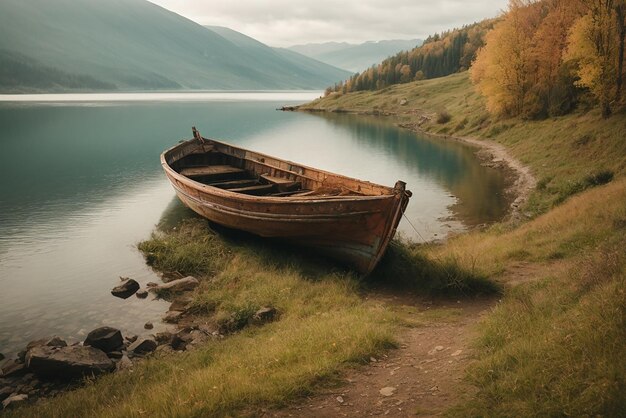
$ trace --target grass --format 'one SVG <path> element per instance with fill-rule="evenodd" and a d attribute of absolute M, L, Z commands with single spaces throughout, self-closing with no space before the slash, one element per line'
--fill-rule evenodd
<path fill-rule="evenodd" d="M 352 272 L 290 250 L 280 245 L 226 231 L 217 234 L 204 219 L 187 219 L 176 227 L 157 232 L 139 246 L 153 266 L 163 271 L 185 275 L 195 275 L 202 280 L 192 303 L 193 310 L 205 322 L 228 326 L 227 332 L 235 332 L 223 339 L 212 340 L 197 350 L 175 355 L 153 358 L 137 365 L 133 373 L 120 373 L 103 377 L 83 388 L 7 415 L 53 417 L 80 416 L 116 417 L 164 416 L 229 416 L 254 413 L 262 408 L 281 405 L 312 392 L 318 385 L 332 383 L 340 371 L 352 364 L 363 363 L 396 345 L 394 337 L 400 327 L 424 326 L 435 321 L 454 319 L 460 313 L 444 309 L 421 313 L 390 309 L 375 300 L 362 297 L 368 286 Z M 264 306 L 276 307 L 280 319 L 265 325 L 248 325 L 249 319 L 255 311 Z M 429 292 L 458 293 L 455 289 L 443 284 L 446 278 L 440 276 L 429 288 Z M 413 285 L 428 284 L 428 277 L 415 278 Z M 474 290 L 474 284 L 457 285 L 465 291 Z M 474 277 L 457 270 L 458 280 Z M 380 276 L 393 274 L 383 268 L 377 272 Z M 412 249 L 407 257 L 417 257 L 417 249 Z M 490 288 L 479 279 L 482 287 Z"/>
<path fill-rule="evenodd" d="M 510 289 L 503 300 L 481 326 L 481 335 L 477 342 L 478 360 L 469 370 L 468 378 L 479 390 L 472 400 L 455 408 L 451 415 L 466 416 L 619 416 L 626 408 L 626 257 L 623 249 L 626 245 L 626 178 L 617 182 L 580 194 L 559 207 L 513 231 L 503 231 L 495 227 L 490 231 L 459 237 L 436 251 L 453 252 L 461 258 L 477 257 L 482 270 L 494 277 L 507 275 L 519 261 L 545 267 L 537 269 L 530 282 Z"/>

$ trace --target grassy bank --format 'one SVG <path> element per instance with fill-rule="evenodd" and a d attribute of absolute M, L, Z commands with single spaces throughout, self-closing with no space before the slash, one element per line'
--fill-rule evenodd
<path fill-rule="evenodd" d="M 525 211 L 532 216 L 545 212 L 568 197 L 606 179 L 609 175 L 622 176 L 626 170 L 626 131 L 626 115 L 618 114 L 607 120 L 603 119 L 597 109 L 586 110 L 584 103 L 577 112 L 567 116 L 539 121 L 527 121 L 519 119 L 498 120 L 490 116 L 485 109 L 484 100 L 471 85 L 467 72 L 443 78 L 393 86 L 379 91 L 350 93 L 346 95 L 334 94 L 301 107 L 308 110 L 339 112 L 344 111 L 391 116 L 398 123 L 433 134 L 489 140 L 502 144 L 517 159 L 532 169 L 538 184 Z"/>
<path fill-rule="evenodd" d="M 246 324 L 251 315 L 261 307 L 272 306 L 278 310 L 279 319 L 263 326 L 248 326 L 221 339 L 214 339 L 195 351 L 151 358 L 138 365 L 133 372 L 106 376 L 83 388 L 29 408 L 16 411 L 15 416 L 65 417 L 70 416 L 124 417 L 155 416 L 228 416 L 257 413 L 261 408 L 282 405 L 314 390 L 318 385 L 331 383 L 342 369 L 354 364 L 364 363 L 396 345 L 394 335 L 404 326 L 423 326 L 448 314 L 444 308 L 439 316 L 435 308 L 421 313 L 399 311 L 364 297 L 368 286 L 353 273 L 318 259 L 307 257 L 280 245 L 226 231 L 215 233 L 205 219 L 187 219 L 175 228 L 157 232 L 140 246 L 150 264 L 162 271 L 197 275 L 201 280 L 201 285 L 194 294 L 192 309 L 202 322 L 219 327 L 227 324 L 233 331 Z M 484 279 L 459 269 L 432 263 L 419 268 L 422 273 L 393 271 L 397 286 L 423 287 L 434 293 L 492 292 L 495 288 Z M 420 255 L 401 246 L 395 252 L 396 268 L 415 264 L 412 258 Z M 375 274 L 393 276 L 384 266 Z"/>
<path fill-rule="evenodd" d="M 504 145 L 510 154 L 531 168 L 538 181 L 523 212 L 532 219 L 520 225 L 502 224 L 453 238 L 443 245 L 427 248 L 427 257 L 453 259 L 459 267 L 507 285 L 504 298 L 481 326 L 481 335 L 476 344 L 479 355 L 467 377 L 479 390 L 473 400 L 457 406 L 450 413 L 461 416 L 584 416 L 595 415 L 618 416 L 626 407 L 626 262 L 623 249 L 626 244 L 626 115 L 618 114 L 607 120 L 602 119 L 597 109 L 585 109 L 584 104 L 572 115 L 541 121 L 495 120 L 486 113 L 483 101 L 473 89 L 465 73 L 450 77 L 391 87 L 381 91 L 329 96 L 305 107 L 310 110 L 341 111 L 385 115 L 408 127 L 439 135 L 465 137 L 492 141 Z"/>

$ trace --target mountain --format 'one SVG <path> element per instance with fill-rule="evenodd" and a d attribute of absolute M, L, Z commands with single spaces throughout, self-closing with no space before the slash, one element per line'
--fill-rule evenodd
<path fill-rule="evenodd" d="M 334 66 L 348 70 L 352 72 L 359 72 L 368 68 L 372 65 L 380 62 L 384 59 L 401 51 L 410 50 L 422 44 L 422 40 L 418 39 L 410 40 L 393 40 L 371 41 L 360 44 L 353 44 L 342 42 L 315 43 L 300 45 L 295 45 L 288 48 L 290 50 L 310 57 Z"/>
<path fill-rule="evenodd" d="M 276 71 L 285 70 L 286 66 L 292 69 L 292 76 L 299 79 L 301 78 L 303 82 L 307 80 L 319 80 L 319 85 L 323 85 L 323 80 L 331 79 L 335 82 L 351 74 L 344 70 L 288 49 L 270 47 L 248 36 L 229 28 L 217 26 L 206 26 L 206 28 L 216 33 L 231 42 L 244 51 L 246 55 L 271 68 L 276 67 Z"/>
<path fill-rule="evenodd" d="M 134 90 L 153 89 L 296 89 L 321 88 L 347 76 L 345 71 L 320 63 L 308 69 L 305 57 L 298 61 L 249 38 L 249 45 L 232 42 L 219 34 L 170 11 L 144 0 L 1 0 L 0 5 L 0 91 L 42 91 L 77 89 L 97 90 L 102 89 Z"/>

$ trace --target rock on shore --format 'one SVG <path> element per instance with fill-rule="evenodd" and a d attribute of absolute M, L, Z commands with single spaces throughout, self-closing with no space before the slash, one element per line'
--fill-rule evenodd
<path fill-rule="evenodd" d="M 70 379 L 82 376 L 97 375 L 112 371 L 116 368 L 113 361 L 109 359 L 105 353 L 97 348 L 87 346 L 73 345 L 75 346 L 57 347 L 41 346 L 35 347 L 27 352 L 26 357 L 26 364 L 29 370 L 38 375 L 48 377 L 52 377 L 64 379 Z"/>
<path fill-rule="evenodd" d="M 106 353 L 116 351 L 122 347 L 123 341 L 121 331 L 112 327 L 104 326 L 91 331 L 87 336 L 84 342 L 84 346 L 91 346 L 99 349 Z"/>

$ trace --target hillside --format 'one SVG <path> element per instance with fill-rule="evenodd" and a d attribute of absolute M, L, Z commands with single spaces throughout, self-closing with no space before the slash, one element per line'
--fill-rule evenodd
<path fill-rule="evenodd" d="M 329 43 L 295 45 L 288 48 L 290 50 L 296 52 L 337 67 L 354 72 L 359 72 L 364 70 L 390 56 L 402 51 L 410 50 L 422 44 L 422 40 L 418 39 L 413 39 L 409 40 L 392 40 L 370 41 L 359 44 L 353 44 L 342 42 L 327 42 Z"/>
<path fill-rule="evenodd" d="M 357 91 L 381 89 L 392 85 L 406 83 L 413 81 L 441 77 L 468 70 L 475 57 L 477 52 L 484 44 L 485 35 L 493 26 L 496 20 L 491 19 L 486 20 L 459 28 L 430 36 L 419 46 L 407 51 L 401 51 L 364 71 L 353 75 L 347 80 L 335 84 L 326 90 L 326 95 L 332 91 L 344 93 Z"/>
<path fill-rule="evenodd" d="M 207 26 L 207 28 L 216 33 L 237 46 L 248 57 L 263 65 L 267 68 L 277 72 L 284 71 L 290 69 L 292 77 L 304 83 L 315 81 L 317 83 L 321 83 L 325 80 L 344 76 L 349 73 L 343 70 L 284 48 L 272 48 L 256 40 L 241 33 L 228 28 L 216 26 Z"/>
<path fill-rule="evenodd" d="M 178 15 L 144 0 L 115 0 L 104 2 L 93 0 L 7 0 L 0 3 L 0 91 L 66 90 L 71 89 L 294 89 L 319 88 L 346 76 L 346 72 L 320 63 L 312 70 L 292 59 L 285 59 L 270 49 L 260 47 L 251 60 L 250 49 L 239 46 L 212 31 Z"/>

